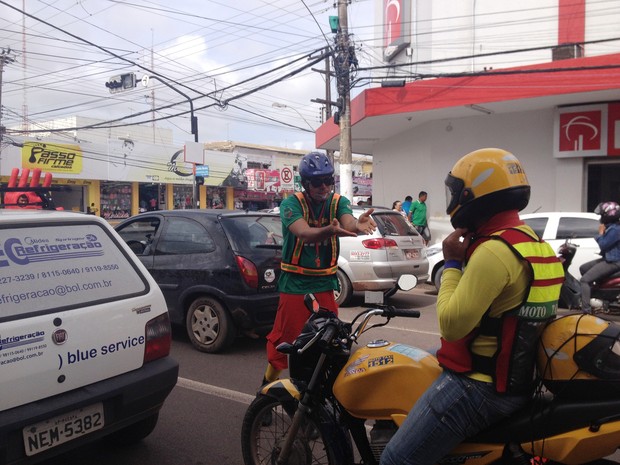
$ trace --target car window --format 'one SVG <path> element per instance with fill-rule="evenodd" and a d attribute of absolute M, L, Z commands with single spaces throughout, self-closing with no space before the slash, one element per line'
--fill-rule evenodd
<path fill-rule="evenodd" d="M 4 284 L 0 293 L 0 321 L 15 318 L 26 313 L 48 313 L 123 299 L 148 292 L 146 281 L 104 228 L 97 224 L 85 223 L 66 225 L 33 225 L 0 229 L 0 243 L 2 247 L 2 259 L 0 263 L 0 283 Z"/>
<path fill-rule="evenodd" d="M 538 236 L 542 238 L 548 221 L 548 217 L 537 217 L 535 218 L 529 218 L 523 220 L 527 225 L 531 227 Z"/>
<path fill-rule="evenodd" d="M 556 239 L 579 238 L 592 238 L 598 234 L 599 221 L 594 219 L 574 217 L 561 217 L 559 223 Z"/>
<path fill-rule="evenodd" d="M 404 216 L 398 213 L 395 214 L 391 213 L 376 213 L 371 216 L 377 224 L 378 229 L 381 234 L 385 236 L 417 236 L 418 234 L 414 227 L 404 218 Z"/>
<path fill-rule="evenodd" d="M 260 247 L 257 246 L 268 245 L 281 246 L 283 242 L 282 231 L 282 224 L 279 216 L 238 216 L 234 217 L 227 217 L 222 219 L 222 224 L 228 235 L 232 243 L 235 250 L 243 253 Z"/>
<path fill-rule="evenodd" d="M 167 222 L 166 227 L 156 246 L 156 254 L 181 254 L 204 253 L 212 252 L 216 249 L 215 242 L 204 226 L 197 222 L 189 219 L 181 218 L 170 218 Z"/>
<path fill-rule="evenodd" d="M 136 255 L 149 255 L 151 252 L 151 245 L 160 226 L 161 220 L 157 217 L 148 217 L 133 221 L 116 230 Z"/>

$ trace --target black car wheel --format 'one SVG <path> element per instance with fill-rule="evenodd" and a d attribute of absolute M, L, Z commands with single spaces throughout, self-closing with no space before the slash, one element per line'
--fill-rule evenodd
<path fill-rule="evenodd" d="M 444 269 L 444 265 L 442 265 L 437 271 L 435 274 L 434 279 L 434 284 L 437 290 L 439 291 L 441 285 L 441 281 L 442 275 Z"/>
<path fill-rule="evenodd" d="M 340 288 L 340 291 L 334 291 L 336 302 L 338 306 L 342 306 L 346 305 L 349 301 L 352 295 L 352 285 L 350 281 L 346 275 L 343 271 L 339 269 L 336 274 Z"/>
<path fill-rule="evenodd" d="M 186 329 L 192 343 L 199 351 L 211 353 L 215 353 L 220 352 L 228 348 L 232 343 L 236 335 L 236 330 L 230 315 L 221 303 L 214 298 L 206 297 L 197 298 L 190 306 L 186 318 Z"/>

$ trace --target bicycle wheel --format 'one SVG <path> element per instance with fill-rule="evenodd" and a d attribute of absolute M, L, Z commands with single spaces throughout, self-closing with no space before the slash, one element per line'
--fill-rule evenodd
<path fill-rule="evenodd" d="M 297 402 L 293 401 L 283 403 L 271 397 L 259 395 L 248 408 L 243 421 L 241 434 L 243 458 L 245 465 L 265 465 L 275 463 L 280 451 L 297 406 Z M 336 465 L 333 451 L 330 450 L 328 441 L 323 438 L 315 420 L 308 418 L 302 425 L 293 444 L 287 465 Z"/>

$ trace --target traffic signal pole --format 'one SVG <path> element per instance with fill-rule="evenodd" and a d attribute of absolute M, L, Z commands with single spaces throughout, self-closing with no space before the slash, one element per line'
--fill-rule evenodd
<path fill-rule="evenodd" d="M 194 136 L 194 141 L 199 143 L 197 118 L 194 114 L 194 108 L 192 99 L 187 95 L 164 80 L 154 75 L 152 76 L 145 76 L 142 81 L 146 87 L 149 79 L 155 79 L 174 91 L 186 98 L 190 105 L 191 125 L 191 132 Z M 123 75 L 112 78 L 106 83 L 106 87 L 108 87 L 112 93 L 135 87 L 136 84 L 135 73 L 128 73 Z M 198 188 L 196 181 L 196 166 L 193 162 L 192 167 L 192 208 L 197 208 Z"/>

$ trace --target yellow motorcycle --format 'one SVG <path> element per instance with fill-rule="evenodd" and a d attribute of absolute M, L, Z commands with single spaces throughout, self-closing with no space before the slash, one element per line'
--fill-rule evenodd
<path fill-rule="evenodd" d="M 293 344 L 281 344 L 277 349 L 289 356 L 290 379 L 281 379 L 263 386 L 246 412 L 242 427 L 242 450 L 245 465 L 299 465 L 328 464 L 333 465 L 378 464 L 381 453 L 418 398 L 440 374 L 441 368 L 433 355 L 419 348 L 383 340 L 375 340 L 351 354 L 352 346 L 364 332 L 385 324 L 394 317 L 418 318 L 418 311 L 383 305 L 363 311 L 350 323 L 341 322 L 332 312 L 320 309 L 312 295 L 307 295 L 306 306 L 313 311 L 302 332 Z M 620 385 L 614 384 L 606 396 L 589 395 L 585 400 L 581 391 L 566 389 L 566 382 L 558 381 L 553 387 L 573 395 L 564 396 L 538 390 L 529 405 L 509 418 L 465 441 L 439 463 L 444 464 L 484 465 L 494 463 L 509 463 L 528 465 L 554 462 L 572 465 L 591 462 L 612 455 L 620 445 Z M 577 348 L 577 344 L 552 341 L 553 348 L 542 347 L 542 372 L 552 371 L 548 361 L 569 346 Z M 595 327 L 594 336 L 611 324 L 587 315 L 589 325 Z M 594 380 L 593 376 L 572 375 L 567 382 L 570 387 Z M 620 328 L 613 328 L 613 341 L 620 339 Z M 593 338 L 589 334 L 586 343 L 581 339 L 580 348 Z M 595 353 L 587 353 L 588 357 L 602 358 Z M 370 324 L 373 319 L 382 318 L 381 322 Z M 587 317 L 573 315 L 580 320 Z"/>

